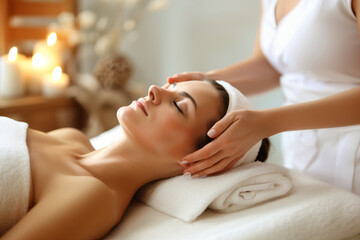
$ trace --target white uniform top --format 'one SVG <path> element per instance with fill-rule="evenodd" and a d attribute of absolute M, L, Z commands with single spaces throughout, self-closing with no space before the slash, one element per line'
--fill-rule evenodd
<path fill-rule="evenodd" d="M 277 24 L 275 18 L 275 11 L 277 0 L 262 0 L 263 6 L 263 14 L 260 40 L 262 50 L 269 61 L 282 75 L 280 81 L 286 104 L 293 104 L 317 99 L 356 87 L 360 87 L 360 38 L 356 18 L 351 8 L 351 0 L 300 0 L 296 7 L 292 10 Z M 346 189 L 360 195 L 360 125 L 346 127 L 314 130 L 294 131 L 283 133 L 282 143 L 285 166 L 305 172 L 319 179 Z"/>

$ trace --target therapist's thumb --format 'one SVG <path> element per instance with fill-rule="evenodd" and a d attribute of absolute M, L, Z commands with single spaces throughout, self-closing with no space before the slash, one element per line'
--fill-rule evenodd
<path fill-rule="evenodd" d="M 232 123 L 232 118 L 227 115 L 213 125 L 211 129 L 207 132 L 207 135 L 211 138 L 215 138 L 223 133 Z"/>

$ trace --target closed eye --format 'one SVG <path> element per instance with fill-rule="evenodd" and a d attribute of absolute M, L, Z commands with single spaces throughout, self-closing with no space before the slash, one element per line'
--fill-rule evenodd
<path fill-rule="evenodd" d="M 183 111 L 181 109 L 176 102 L 177 101 L 173 101 L 174 106 L 175 106 L 180 113 L 184 115 Z"/>

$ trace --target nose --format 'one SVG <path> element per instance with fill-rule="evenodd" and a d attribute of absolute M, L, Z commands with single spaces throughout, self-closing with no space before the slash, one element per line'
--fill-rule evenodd
<path fill-rule="evenodd" d="M 149 88 L 148 93 L 149 100 L 154 104 L 156 105 L 161 103 L 164 99 L 170 99 L 174 93 L 174 92 L 169 90 L 155 85 L 151 85 Z"/>
<path fill-rule="evenodd" d="M 152 103 L 156 105 L 161 103 L 162 97 L 162 93 L 163 89 L 155 85 L 151 85 L 149 88 L 148 93 L 149 98 Z"/>

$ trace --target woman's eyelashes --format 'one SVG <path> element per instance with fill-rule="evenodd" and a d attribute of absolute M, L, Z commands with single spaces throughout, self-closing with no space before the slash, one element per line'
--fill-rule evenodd
<path fill-rule="evenodd" d="M 184 115 L 184 113 L 175 100 L 174 102 L 173 100 L 173 103 L 177 110 L 183 115 Z"/>

